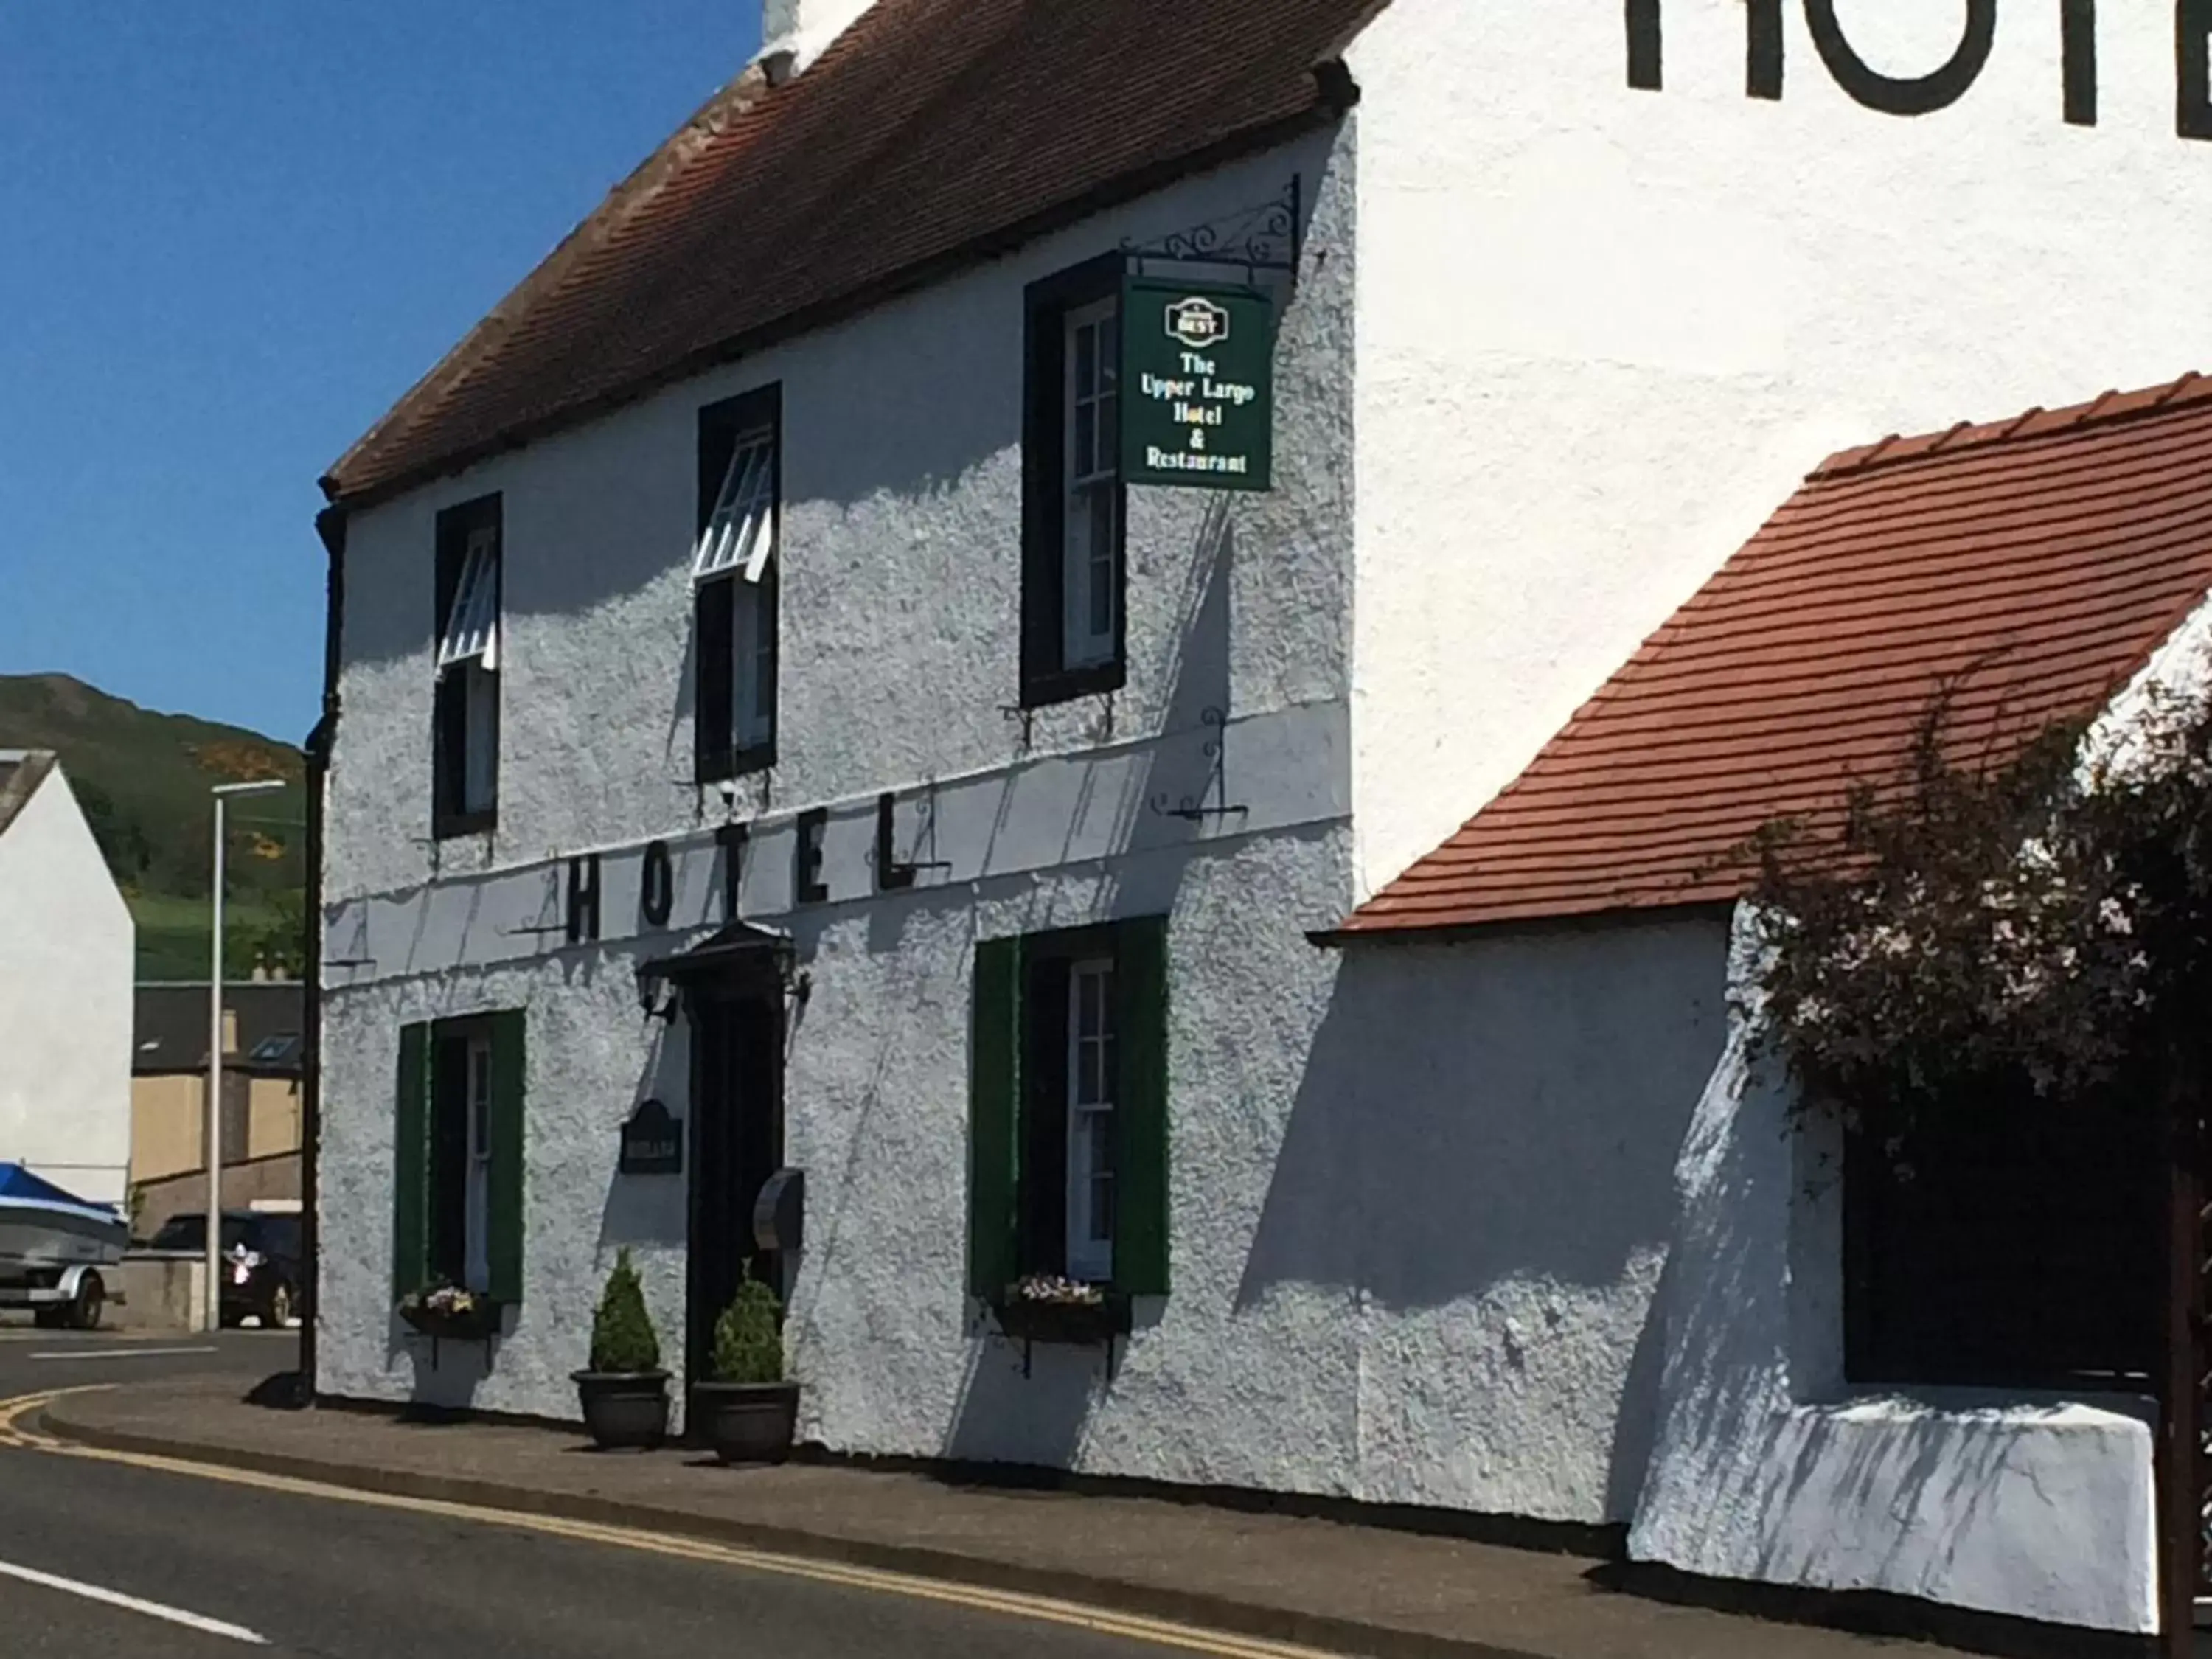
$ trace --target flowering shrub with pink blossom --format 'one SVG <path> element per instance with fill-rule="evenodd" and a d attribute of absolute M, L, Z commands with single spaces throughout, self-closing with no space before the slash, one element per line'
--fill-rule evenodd
<path fill-rule="evenodd" d="M 1759 871 L 1753 896 L 1765 956 L 1758 988 L 1767 1046 L 1784 1056 L 1808 1100 L 1846 1109 L 1879 1103 L 1911 1115 L 1980 1080 L 2023 1075 L 2044 1095 L 2089 1098 L 2124 1075 L 2171 1090 L 2202 1075 L 2212 1034 L 2212 712 L 2203 697 L 2152 692 L 2130 710 L 2124 743 L 2116 745 L 2081 726 L 2051 726 L 2002 764 L 1988 764 L 1950 718 L 1955 684 L 1927 713 L 1901 777 L 1851 789 L 1839 817 L 1818 832 L 1800 823 L 1770 823 L 1741 852 Z"/>

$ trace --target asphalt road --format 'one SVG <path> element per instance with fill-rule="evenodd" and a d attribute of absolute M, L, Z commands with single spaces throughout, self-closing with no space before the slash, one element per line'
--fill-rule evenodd
<path fill-rule="evenodd" d="M 347 1659 L 654 1659 L 685 1652 L 807 1659 L 1155 1659 L 1167 1649 L 1001 1614 L 402 1510 L 375 1508 L 106 1462 L 0 1447 L 0 1651 L 12 1659 L 224 1659 L 252 1650 Z M 213 1370 L 237 1375 L 241 1387 L 292 1364 L 295 1338 L 228 1334 L 208 1352 L 205 1339 L 76 1338 L 0 1325 L 0 1400 L 86 1383 Z"/>

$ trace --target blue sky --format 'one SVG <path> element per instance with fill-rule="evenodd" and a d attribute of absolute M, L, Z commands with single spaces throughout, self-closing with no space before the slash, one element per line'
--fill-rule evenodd
<path fill-rule="evenodd" d="M 746 0 L 76 0 L 0 4 L 0 673 L 64 671 L 148 706 L 232 721 L 298 741 L 313 721 L 319 690 L 323 556 L 312 527 L 322 471 L 635 165 L 751 54 L 760 12 Z"/>

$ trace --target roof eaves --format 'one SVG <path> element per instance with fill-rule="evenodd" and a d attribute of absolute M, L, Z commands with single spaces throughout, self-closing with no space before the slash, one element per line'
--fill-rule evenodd
<path fill-rule="evenodd" d="M 1613 903 L 1542 916 L 1506 915 L 1486 920 L 1461 920 L 1431 923 L 1387 922 L 1377 921 L 1306 933 L 1308 942 L 1320 950 L 1341 950 L 1354 946 L 1434 945 L 1607 928 L 1641 922 L 1660 923 L 1699 914 L 1724 915 L 1731 910 L 1737 900 L 1692 893 L 1678 900 Z"/>
<path fill-rule="evenodd" d="M 514 321 L 538 296 L 563 283 L 575 266 L 604 246 L 670 177 L 737 118 L 759 106 L 770 92 L 766 71 L 755 63 L 716 92 L 671 137 L 622 181 L 474 327 L 338 457 L 318 483 L 333 505 L 360 506 L 397 491 L 387 489 L 348 498 L 342 481 L 356 459 L 372 453 L 395 428 L 421 417 L 504 342 Z M 422 471 L 410 483 L 466 465 L 465 459 Z"/>
<path fill-rule="evenodd" d="M 1237 132 L 1205 146 L 1109 179 L 1057 204 L 860 288 L 787 313 L 764 326 L 730 338 L 540 419 L 507 428 L 494 440 L 461 447 L 382 477 L 359 491 L 345 493 L 337 477 L 346 460 L 369 449 L 374 437 L 392 425 L 398 409 L 351 447 L 321 483 L 333 506 L 343 511 L 363 510 L 490 458 L 587 422 L 659 390 L 793 337 L 819 330 L 1012 251 L 1066 227 L 1194 174 L 1268 149 L 1338 119 L 1358 97 L 1358 86 L 1344 76 L 1345 91 L 1331 91 L 1328 73 L 1341 61 L 1331 58 L 1316 68 L 1316 103 L 1296 115 Z M 520 288 L 502 308 L 520 304 Z"/>

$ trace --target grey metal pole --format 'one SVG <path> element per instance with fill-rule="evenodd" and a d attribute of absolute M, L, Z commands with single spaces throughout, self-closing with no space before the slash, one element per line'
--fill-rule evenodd
<path fill-rule="evenodd" d="M 204 1328 L 211 1333 L 220 1331 L 222 1138 L 222 1134 L 223 1037 L 222 997 L 226 857 L 225 791 L 214 790 L 214 834 L 208 1080 L 204 1143 L 207 1150 L 208 1191 L 204 1245 Z"/>
<path fill-rule="evenodd" d="M 226 803 L 231 796 L 274 793 L 285 787 L 283 779 L 214 786 L 214 838 L 207 1116 L 205 1142 L 208 1156 L 208 1192 L 204 1267 L 206 1279 L 203 1316 L 205 1330 L 220 1331 L 222 1139 L 222 1126 L 224 1025 L 222 1005 L 226 868 Z"/>

